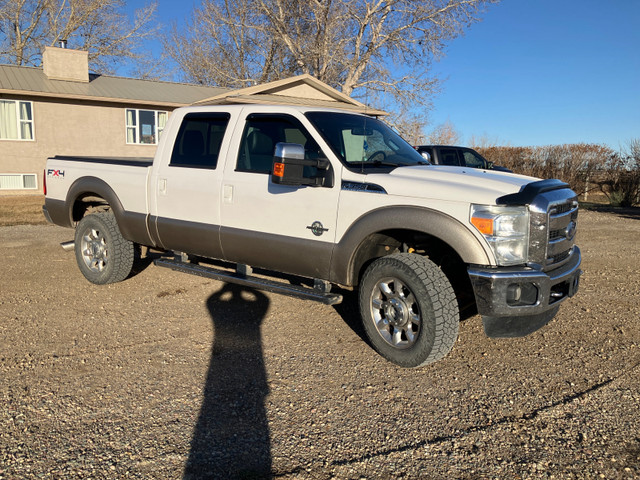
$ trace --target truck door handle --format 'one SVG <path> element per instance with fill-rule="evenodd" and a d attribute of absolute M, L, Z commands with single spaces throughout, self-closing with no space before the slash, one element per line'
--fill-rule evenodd
<path fill-rule="evenodd" d="M 224 185 L 223 188 L 223 202 L 226 204 L 231 204 L 233 200 L 233 186 L 231 185 Z"/>
<path fill-rule="evenodd" d="M 166 195 L 167 185 L 167 180 L 163 178 L 160 178 L 158 181 L 158 192 L 163 195 Z"/>

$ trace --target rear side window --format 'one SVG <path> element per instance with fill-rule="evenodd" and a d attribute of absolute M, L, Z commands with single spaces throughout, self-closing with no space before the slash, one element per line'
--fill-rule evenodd
<path fill-rule="evenodd" d="M 176 139 L 171 157 L 170 166 L 207 169 L 216 169 L 220 149 L 229 120 L 230 115 L 226 113 L 192 113 L 185 116 Z"/>
<path fill-rule="evenodd" d="M 446 149 L 444 148 L 440 150 L 440 163 L 443 165 L 457 166 L 461 166 L 460 163 L 457 150 L 455 149 Z"/>

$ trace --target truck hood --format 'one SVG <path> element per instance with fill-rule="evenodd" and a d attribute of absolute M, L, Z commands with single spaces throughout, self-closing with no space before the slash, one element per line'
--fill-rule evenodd
<path fill-rule="evenodd" d="M 526 176 L 487 170 L 459 167 L 435 166 L 400 167 L 387 174 L 367 174 L 366 182 L 374 183 L 383 187 L 388 194 L 413 197 L 456 200 L 463 199 L 469 203 L 487 204 L 491 205 L 496 203 L 496 199 L 504 195 L 519 192 L 521 187 L 538 179 Z"/>

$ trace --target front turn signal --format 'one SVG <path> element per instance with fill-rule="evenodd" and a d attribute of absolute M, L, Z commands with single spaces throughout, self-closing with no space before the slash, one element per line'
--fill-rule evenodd
<path fill-rule="evenodd" d="M 494 223 L 492 218 L 475 217 L 471 217 L 471 223 L 484 235 L 494 235 Z"/>

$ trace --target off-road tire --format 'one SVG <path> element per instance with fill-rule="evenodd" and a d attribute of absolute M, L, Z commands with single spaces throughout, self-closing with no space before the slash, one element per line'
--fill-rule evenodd
<path fill-rule="evenodd" d="M 366 270 L 361 280 L 359 290 L 359 303 L 364 329 L 373 348 L 382 356 L 393 363 L 403 367 L 417 367 L 440 360 L 450 352 L 458 336 L 459 314 L 455 293 L 449 281 L 440 268 L 427 258 L 416 254 L 398 253 L 376 259 Z"/>
<path fill-rule="evenodd" d="M 109 211 L 87 215 L 78 223 L 75 233 L 75 254 L 78 267 L 87 280 L 95 284 L 105 284 L 114 283 L 124 280 L 131 273 L 134 260 L 134 244 L 123 237 L 119 229 L 114 215 Z"/>

